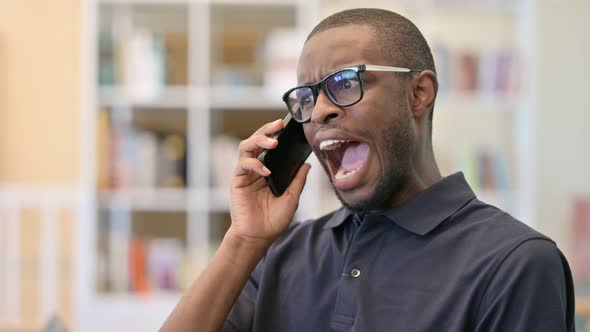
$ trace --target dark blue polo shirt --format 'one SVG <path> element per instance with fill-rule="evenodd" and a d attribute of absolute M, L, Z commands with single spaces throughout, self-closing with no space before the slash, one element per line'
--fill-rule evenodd
<path fill-rule="evenodd" d="M 553 241 L 495 207 L 478 200 L 460 172 L 442 180 L 399 208 L 361 217 L 343 208 L 316 220 L 295 224 L 273 244 L 250 278 L 225 323 L 223 331 L 364 331 L 434 332 L 449 331 L 523 331 L 546 332 L 573 331 L 574 296 L 572 278 L 567 262 Z"/>

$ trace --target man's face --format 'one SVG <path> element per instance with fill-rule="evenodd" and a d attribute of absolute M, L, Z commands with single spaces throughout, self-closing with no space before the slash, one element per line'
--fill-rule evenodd
<path fill-rule="evenodd" d="M 408 89 L 408 74 L 381 72 L 363 72 L 364 95 L 361 101 L 355 105 L 343 108 L 333 104 L 323 92 L 319 95 L 310 121 L 304 125 L 305 134 L 315 153 L 329 177 L 336 193 L 343 204 L 354 210 L 368 211 L 382 209 L 390 207 L 395 196 L 400 194 L 411 174 L 416 132 L 409 104 Z M 399 66 L 382 53 L 374 38 L 374 31 L 369 26 L 349 25 L 341 27 L 329 29 L 314 35 L 305 45 L 300 58 L 298 68 L 298 84 L 304 84 L 318 82 L 327 75 L 344 67 L 363 64 Z"/>

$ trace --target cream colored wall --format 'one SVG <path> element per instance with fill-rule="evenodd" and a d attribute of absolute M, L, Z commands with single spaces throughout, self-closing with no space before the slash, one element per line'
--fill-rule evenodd
<path fill-rule="evenodd" d="M 554 238 L 567 255 L 570 250 L 569 236 L 571 236 L 572 200 L 576 193 L 590 194 L 590 103 L 589 93 L 590 63 L 590 43 L 588 17 L 590 13 L 590 3 L 586 0 L 570 0 L 566 2 L 551 0 L 537 0 L 536 65 L 537 78 L 536 82 L 535 135 L 534 141 L 536 145 L 536 190 L 537 224 L 540 230 Z"/>
<path fill-rule="evenodd" d="M 0 2 L 0 183 L 53 184 L 76 184 L 79 180 L 79 160 L 80 74 L 80 0 L 8 0 Z"/>
<path fill-rule="evenodd" d="M 81 87 L 80 82 L 81 19 L 79 0 L 0 0 L 0 185 L 21 185 L 39 187 L 50 186 L 74 186 L 79 182 L 80 172 L 79 132 Z M 20 322 L 0 322 L 0 330 L 39 330 L 45 323 L 40 311 L 41 221 L 39 207 L 32 207 L 19 214 L 21 233 L 19 241 L 21 254 Z M 75 220 L 71 210 L 59 212 L 58 275 L 58 316 L 72 327 L 73 269 L 72 265 L 74 224 Z"/>

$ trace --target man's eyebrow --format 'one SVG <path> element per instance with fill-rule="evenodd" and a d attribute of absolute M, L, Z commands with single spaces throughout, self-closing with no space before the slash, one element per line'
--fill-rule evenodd
<path fill-rule="evenodd" d="M 315 84 L 328 76 L 346 68 L 351 68 L 357 66 L 355 65 L 351 65 L 347 66 L 338 66 L 334 68 L 332 68 L 322 74 L 320 79 L 316 81 L 303 83 L 300 85 L 306 85 Z"/>
<path fill-rule="evenodd" d="M 323 79 L 328 76 L 336 72 L 338 70 L 332 70 L 322 74 L 320 79 L 316 81 L 308 82 L 301 84 L 302 85 L 308 85 L 315 84 Z"/>
<path fill-rule="evenodd" d="M 317 81 L 311 81 L 313 82 L 306 81 L 308 82 L 301 83 L 297 83 L 299 87 L 300 86 L 311 85 L 317 83 Z"/>

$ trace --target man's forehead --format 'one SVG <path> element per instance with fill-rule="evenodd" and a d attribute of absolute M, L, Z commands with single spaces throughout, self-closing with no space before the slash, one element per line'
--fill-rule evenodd
<path fill-rule="evenodd" d="M 297 71 L 299 84 L 311 83 L 320 79 L 324 76 L 343 67 L 365 63 L 370 61 L 379 57 L 381 53 L 375 41 L 375 32 L 371 27 L 364 25 L 347 25 L 345 26 L 331 28 L 317 33 L 310 38 L 306 43 L 302 51 L 299 61 Z"/>

